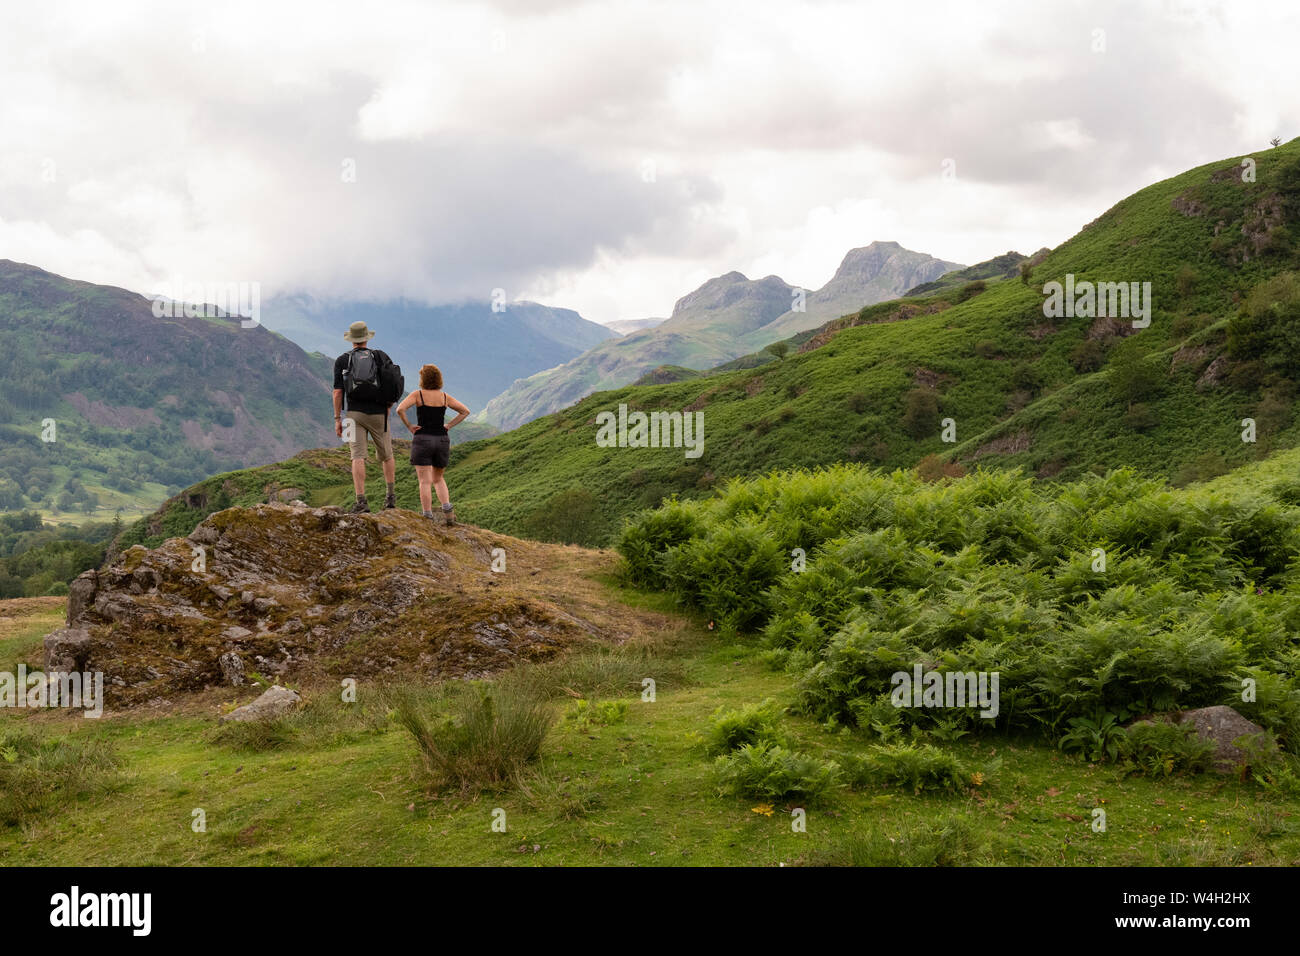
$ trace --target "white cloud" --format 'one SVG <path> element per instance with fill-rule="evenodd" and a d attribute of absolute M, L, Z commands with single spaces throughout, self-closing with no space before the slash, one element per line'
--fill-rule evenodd
<path fill-rule="evenodd" d="M 173 3 L 145 0 L 108 5 L 53 1 L 3 17 L 0 54 L 0 254 L 73 276 L 145 290 L 171 275 L 256 280 L 273 289 L 309 289 L 321 295 L 456 298 L 500 287 L 605 320 L 667 314 L 674 300 L 707 277 L 733 269 L 815 287 L 827 279 L 848 248 L 882 238 L 961 262 L 1061 242 L 1115 201 L 1158 177 L 1299 133 L 1289 74 L 1298 15 L 1290 4 L 1119 3 L 822 2 L 475 2 Z M 956 182 L 939 178 L 943 159 L 956 160 Z M 356 161 L 357 183 L 341 182 L 343 161 Z M 1105 52 L 1093 52 L 1093 30 L 1105 29 Z"/>

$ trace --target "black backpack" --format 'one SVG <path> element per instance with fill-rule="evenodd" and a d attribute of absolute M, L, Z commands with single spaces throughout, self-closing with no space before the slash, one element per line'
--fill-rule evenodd
<path fill-rule="evenodd" d="M 391 404 L 397 401 L 404 389 L 404 380 L 400 368 L 384 353 L 365 348 L 356 348 L 349 353 L 346 375 L 346 393 L 349 399 L 380 404 Z"/>

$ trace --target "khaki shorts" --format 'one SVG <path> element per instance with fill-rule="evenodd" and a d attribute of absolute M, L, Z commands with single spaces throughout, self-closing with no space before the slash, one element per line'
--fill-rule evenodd
<path fill-rule="evenodd" d="M 355 423 L 353 438 L 350 443 L 351 460 L 365 459 L 367 455 L 367 433 L 372 438 L 377 449 L 379 462 L 383 462 L 393 458 L 391 438 L 386 426 L 388 416 L 380 414 L 369 414 L 352 411 L 347 411 L 345 417 Z"/>

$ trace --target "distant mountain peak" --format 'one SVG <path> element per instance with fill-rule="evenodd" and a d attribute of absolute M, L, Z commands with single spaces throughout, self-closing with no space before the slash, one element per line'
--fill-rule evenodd
<path fill-rule="evenodd" d="M 727 309 L 745 301 L 766 302 L 779 297 L 788 308 L 793 287 L 777 276 L 771 275 L 753 281 L 742 273 L 734 270 L 710 279 L 696 289 L 677 300 L 669 322 L 698 318 L 700 313 Z"/>

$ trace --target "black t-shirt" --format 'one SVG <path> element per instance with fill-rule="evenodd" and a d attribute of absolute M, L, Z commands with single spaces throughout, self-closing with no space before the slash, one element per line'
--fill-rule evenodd
<path fill-rule="evenodd" d="M 383 403 L 349 399 L 345 382 L 345 373 L 348 366 L 350 352 L 346 352 L 337 358 L 334 367 L 333 389 L 343 390 L 344 409 L 366 414 L 386 414 L 387 406 Z M 377 349 L 372 350 L 380 362 L 391 361 L 385 353 Z"/>

